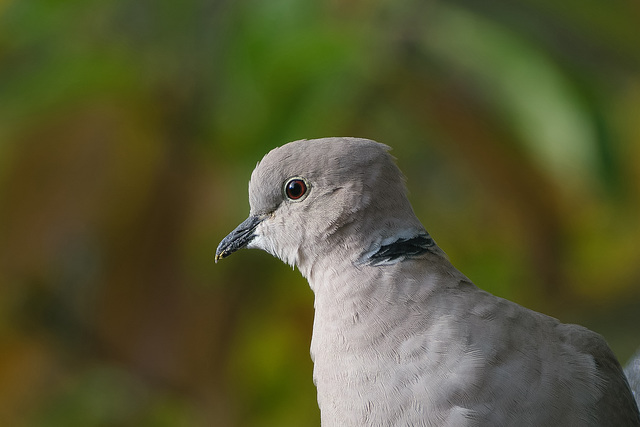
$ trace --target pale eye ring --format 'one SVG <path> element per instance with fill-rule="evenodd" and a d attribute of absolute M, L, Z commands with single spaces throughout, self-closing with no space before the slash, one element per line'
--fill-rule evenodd
<path fill-rule="evenodd" d="M 300 177 L 292 177 L 285 182 L 283 190 L 285 195 L 289 200 L 294 201 L 301 201 L 308 194 L 309 187 L 304 179 Z"/>

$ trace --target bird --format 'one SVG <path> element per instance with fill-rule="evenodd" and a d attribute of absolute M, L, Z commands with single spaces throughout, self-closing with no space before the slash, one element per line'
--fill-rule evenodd
<path fill-rule="evenodd" d="M 404 178 L 388 146 L 368 139 L 344 137 L 292 141 L 268 152 L 253 170 L 249 183 L 250 216 L 221 241 L 215 253 L 216 262 L 243 248 L 260 248 L 297 269 L 307 280 L 314 294 L 314 319 L 310 350 L 314 364 L 313 373 L 322 426 L 640 426 L 640 415 L 622 367 L 602 336 L 579 325 L 567 324 L 481 290 L 455 268 L 418 219 L 408 199 Z"/>

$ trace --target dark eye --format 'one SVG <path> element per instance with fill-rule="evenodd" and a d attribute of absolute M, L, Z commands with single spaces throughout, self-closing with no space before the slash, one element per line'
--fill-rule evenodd
<path fill-rule="evenodd" d="M 292 200 L 298 200 L 302 198 L 306 194 L 307 190 L 307 186 L 304 180 L 299 178 L 292 178 L 286 182 L 284 190 L 287 197 Z"/>

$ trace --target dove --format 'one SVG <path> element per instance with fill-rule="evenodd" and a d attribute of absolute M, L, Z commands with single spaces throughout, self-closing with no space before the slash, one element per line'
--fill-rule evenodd
<path fill-rule="evenodd" d="M 454 267 L 417 218 L 408 199 L 403 176 L 386 146 L 368 139 L 337 137 L 290 142 L 267 153 L 254 169 L 249 184 L 250 213 L 247 219 L 222 240 L 215 253 L 216 262 L 243 248 L 260 248 L 299 270 L 313 290 L 315 310 L 310 353 L 314 362 L 314 376 L 322 426 L 640 426 L 640 415 L 622 367 L 601 335 L 578 325 L 567 324 L 481 290 Z"/>

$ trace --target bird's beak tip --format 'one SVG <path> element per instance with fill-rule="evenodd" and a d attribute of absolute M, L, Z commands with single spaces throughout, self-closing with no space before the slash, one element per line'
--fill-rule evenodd
<path fill-rule="evenodd" d="M 259 216 L 250 216 L 249 217 L 221 241 L 216 251 L 215 257 L 214 259 L 215 263 L 237 251 L 248 246 L 255 236 L 255 230 L 262 220 Z"/>

